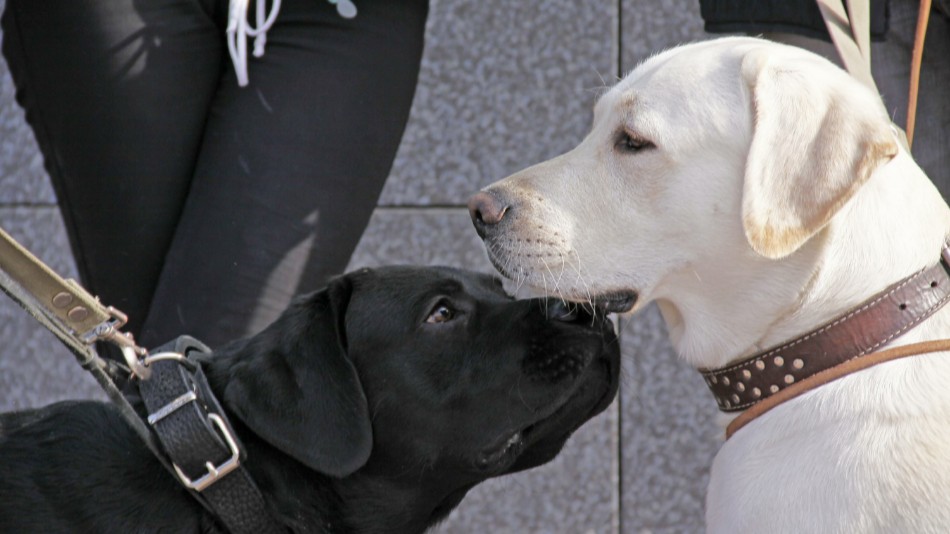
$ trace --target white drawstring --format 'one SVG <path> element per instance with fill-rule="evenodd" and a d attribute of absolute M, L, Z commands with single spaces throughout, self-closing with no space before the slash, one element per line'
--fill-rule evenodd
<path fill-rule="evenodd" d="M 281 0 L 272 0 L 270 12 L 265 14 L 267 0 L 254 0 L 256 4 L 257 26 L 253 27 L 248 23 L 247 14 L 250 0 L 230 0 L 228 23 L 226 31 L 229 53 L 234 66 L 239 86 L 244 87 L 250 82 L 248 76 L 246 42 L 248 36 L 255 37 L 253 55 L 257 57 L 263 57 L 266 41 L 266 33 L 274 23 L 281 5 Z M 339 15 L 345 18 L 352 18 L 356 16 L 357 10 L 351 0 L 328 0 L 331 4 L 335 4 Z"/>
<path fill-rule="evenodd" d="M 229 15 L 227 30 L 227 39 L 229 52 L 234 66 L 239 86 L 246 86 L 248 82 L 246 40 L 248 36 L 255 37 L 254 48 L 254 57 L 261 57 L 264 53 L 267 31 L 275 21 L 281 5 L 281 0 L 272 0 L 270 13 L 265 15 L 265 0 L 256 0 L 257 8 L 257 27 L 250 26 L 247 19 L 247 11 L 250 0 L 230 0 Z"/>

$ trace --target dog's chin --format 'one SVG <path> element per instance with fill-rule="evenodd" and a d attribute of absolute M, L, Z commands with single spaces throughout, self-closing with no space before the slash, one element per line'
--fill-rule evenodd
<path fill-rule="evenodd" d="M 572 434 L 587 421 L 605 410 L 616 397 L 619 383 L 619 363 L 605 358 L 594 364 L 603 367 L 595 372 L 569 397 L 546 416 L 526 425 L 516 432 L 496 438 L 491 445 L 478 454 L 476 465 L 479 470 L 495 476 L 517 472 L 544 464 L 554 459 Z"/>

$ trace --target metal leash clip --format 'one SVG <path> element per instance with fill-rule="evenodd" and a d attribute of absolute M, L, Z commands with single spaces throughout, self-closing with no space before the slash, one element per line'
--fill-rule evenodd
<path fill-rule="evenodd" d="M 134 340 L 132 334 L 118 330 L 129 321 L 127 315 L 110 305 L 106 310 L 110 318 L 98 325 L 92 330 L 83 335 L 83 341 L 90 345 L 98 341 L 107 341 L 119 347 L 132 374 L 146 381 L 151 375 L 151 371 L 147 366 L 148 350 L 137 345 Z"/>

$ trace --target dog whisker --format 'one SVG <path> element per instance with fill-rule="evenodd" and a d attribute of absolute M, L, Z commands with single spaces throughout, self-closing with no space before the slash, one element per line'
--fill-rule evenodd
<path fill-rule="evenodd" d="M 544 258 L 539 258 L 547 271 L 551 276 L 552 286 L 553 284 L 553 289 L 552 293 L 556 295 L 559 293 L 559 289 L 558 285 L 559 281 L 551 270 L 547 262 Z M 547 275 L 543 275 L 546 280 Z"/>
<path fill-rule="evenodd" d="M 524 266 L 519 264 L 518 270 L 519 272 L 519 278 L 516 290 L 520 290 L 526 282 L 528 278 L 528 274 L 526 271 Z"/>
<path fill-rule="evenodd" d="M 515 383 L 511 389 L 517 390 L 518 398 L 526 408 L 533 411 L 534 409 L 525 399 L 522 392 L 521 387 L 521 381 L 524 374 L 519 375 Z M 511 393 L 509 391 L 509 396 Z"/>
<path fill-rule="evenodd" d="M 513 256 L 512 254 L 507 254 L 503 257 L 505 257 L 505 263 L 504 265 L 505 271 L 510 273 L 512 264 L 512 260 Z"/>
<path fill-rule="evenodd" d="M 563 277 L 566 269 L 564 255 L 559 250 L 558 253 L 559 259 L 561 266 L 561 267 L 559 275 L 559 281 L 564 278 Z"/>
<path fill-rule="evenodd" d="M 385 402 L 387 395 L 383 393 L 377 400 L 371 412 L 370 417 L 371 421 L 375 422 L 381 406 Z"/>
<path fill-rule="evenodd" d="M 583 275 L 582 270 L 582 266 L 580 257 L 576 249 L 572 247 L 570 251 L 573 253 L 577 260 L 576 268 L 575 269 L 577 273 L 579 283 L 583 288 L 587 296 L 588 303 L 592 306 L 594 305 L 594 300 L 590 290 L 589 284 L 586 281 Z"/>

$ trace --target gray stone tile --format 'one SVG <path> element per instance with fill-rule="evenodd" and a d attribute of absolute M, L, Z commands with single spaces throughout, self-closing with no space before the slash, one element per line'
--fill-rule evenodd
<path fill-rule="evenodd" d="M 487 2 L 480 0 L 433 0 L 419 84 L 407 128 L 381 202 L 390 205 L 463 204 L 470 194 L 493 181 L 575 146 L 589 130 L 592 105 L 604 84 L 612 81 L 616 72 L 616 2 L 601 0 L 547 0 L 543 2 Z"/>
<path fill-rule="evenodd" d="M 573 436 L 560 456 L 553 462 L 540 468 L 490 481 L 474 488 L 437 532 L 450 533 L 601 533 L 618 532 L 618 404 L 614 403 L 606 412 L 588 423 Z M 377 210 L 351 261 L 350 268 L 388 264 L 446 265 L 493 273 L 480 241 L 472 228 L 467 210 L 460 209 L 387 209 Z"/>
<path fill-rule="evenodd" d="M 0 55 L 0 203 L 55 203 L 55 196 L 43 166 L 43 161 L 32 132 L 25 122 L 24 112 L 14 100 L 14 87 L 6 61 Z M 0 0 L 0 12 L 4 10 L 5 0 Z M 0 41 L 3 36 L 0 30 Z"/>
<path fill-rule="evenodd" d="M 654 305 L 624 322 L 622 341 L 626 379 L 621 393 L 622 493 L 622 532 L 627 533 L 656 533 L 703 532 L 705 494 L 711 460 L 721 444 L 722 432 L 715 424 L 716 406 L 699 374 L 677 358 L 669 343 L 663 321 Z"/>
<path fill-rule="evenodd" d="M 442 265 L 469 269 L 489 273 L 494 273 L 483 246 L 474 230 L 466 208 L 423 209 L 403 208 L 382 208 L 376 210 L 361 240 L 353 254 L 347 270 L 391 264 Z"/>
<path fill-rule="evenodd" d="M 0 337 L 3 341 L 3 349 L 0 353 L 0 412 L 38 406 L 61 400 L 83 398 L 105 398 L 95 380 L 78 365 L 72 354 L 49 332 L 5 295 L 0 295 Z M 41 208 L 0 208 L 0 224 L 4 229 L 62 276 L 76 278 L 76 272 L 60 215 L 55 207 Z"/>
<path fill-rule="evenodd" d="M 622 72 L 627 73 L 643 60 L 656 53 L 672 46 L 712 37 L 703 31 L 703 21 L 700 15 L 700 8 L 698 0 L 621 0 L 621 58 Z"/>

